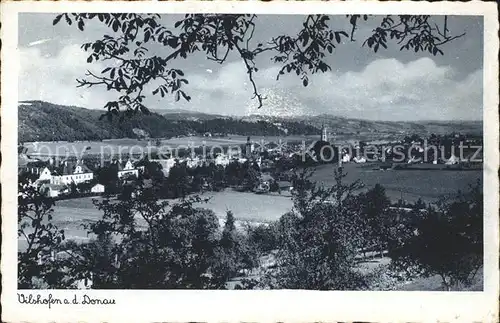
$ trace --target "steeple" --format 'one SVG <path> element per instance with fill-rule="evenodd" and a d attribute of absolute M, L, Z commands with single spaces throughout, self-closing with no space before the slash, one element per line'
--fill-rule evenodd
<path fill-rule="evenodd" d="M 328 142 L 327 128 L 326 128 L 323 123 L 322 127 L 321 140 L 321 141 Z"/>
<path fill-rule="evenodd" d="M 245 154 L 247 158 L 250 158 L 252 155 L 253 150 L 253 146 L 250 140 L 250 135 L 249 137 L 248 135 L 247 140 L 245 147 Z"/>

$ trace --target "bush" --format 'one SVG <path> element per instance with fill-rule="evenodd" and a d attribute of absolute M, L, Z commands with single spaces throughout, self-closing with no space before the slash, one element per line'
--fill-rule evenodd
<path fill-rule="evenodd" d="M 279 222 L 279 242 L 276 257 L 276 268 L 270 271 L 266 279 L 271 288 L 292 289 L 337 290 L 358 289 L 365 285 L 361 275 L 353 270 L 355 263 L 355 256 L 360 246 L 360 241 L 358 237 L 358 218 L 355 211 L 348 202 L 351 198 L 353 192 L 360 187 L 358 182 L 348 185 L 342 184 L 342 179 L 345 175 L 341 171 L 335 171 L 336 184 L 330 189 L 318 187 L 308 179 L 311 174 L 306 171 L 293 179 L 294 194 L 293 192 L 294 211 L 284 215 Z"/>
<path fill-rule="evenodd" d="M 61 250 L 60 245 L 65 239 L 64 231 L 59 229 L 51 223 L 52 219 L 54 200 L 41 194 L 36 187 L 29 185 L 29 178 L 21 175 L 18 181 L 19 185 L 18 190 L 18 237 L 25 239 L 26 247 L 18 251 L 18 288 L 22 289 L 41 288 L 66 288 L 71 286 L 74 281 L 67 280 L 63 271 L 65 264 L 57 259 L 56 255 Z"/>
<path fill-rule="evenodd" d="M 482 265 L 483 259 L 483 195 L 479 184 L 472 186 L 469 192 L 459 192 L 455 198 L 450 200 L 441 200 L 435 207 L 430 207 L 416 219 L 412 227 L 406 229 L 407 233 L 402 241 L 394 242 L 390 255 L 396 268 L 404 271 L 410 276 L 427 276 L 437 275 L 441 277 L 443 286 L 447 291 L 460 284 L 469 285 Z"/>

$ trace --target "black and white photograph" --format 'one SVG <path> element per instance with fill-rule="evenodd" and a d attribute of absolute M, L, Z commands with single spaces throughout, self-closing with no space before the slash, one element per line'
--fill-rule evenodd
<path fill-rule="evenodd" d="M 471 294 L 487 291 L 486 236 L 498 239 L 495 232 L 485 236 L 487 213 L 498 230 L 498 151 L 488 152 L 484 142 L 491 139 L 489 149 L 498 150 L 498 106 L 486 106 L 485 14 L 367 12 L 288 12 L 196 10 L 158 12 L 138 11 L 101 11 L 95 2 L 93 10 L 18 12 L 15 44 L 18 62 L 17 95 L 13 115 L 17 115 L 17 134 L 10 134 L 17 149 L 17 187 L 14 167 L 9 170 L 11 182 L 2 180 L 2 190 L 17 190 L 16 295 L 11 301 L 19 306 L 63 307 L 65 303 L 51 294 L 46 300 L 36 291 L 67 290 L 86 291 L 72 304 L 115 305 L 113 298 L 92 296 L 93 291 L 113 290 L 348 291 L 434 292 Z M 498 69 L 489 72 L 497 83 Z M 498 253 L 491 261 L 498 266 Z"/>

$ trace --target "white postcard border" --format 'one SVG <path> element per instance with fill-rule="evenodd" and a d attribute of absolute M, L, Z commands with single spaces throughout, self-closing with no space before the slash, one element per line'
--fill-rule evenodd
<path fill-rule="evenodd" d="M 499 237 L 498 232 L 499 185 L 498 176 L 499 157 L 498 80 L 498 17 L 495 3 L 477 2 L 363 2 L 359 1 L 341 2 L 206 2 L 94 2 L 38 2 L 25 1 L 1 3 L 2 39 L 2 128 L 1 150 L 2 154 L 1 180 L 2 186 L 2 294 L 3 320 L 9 322 L 86 321 L 130 322 L 145 321 L 278 321 L 296 322 L 305 321 L 406 321 L 419 322 L 436 321 L 497 322 L 499 281 L 498 262 Z M 81 296 L 85 294 L 95 297 L 114 298 L 117 304 L 105 306 L 54 305 L 51 309 L 37 305 L 22 305 L 17 302 L 17 223 L 16 219 L 17 197 L 17 105 L 19 57 L 17 53 L 18 25 L 17 16 L 18 12 L 157 12 L 168 13 L 199 12 L 240 12 L 301 14 L 316 13 L 344 14 L 348 13 L 393 14 L 410 13 L 476 15 L 484 15 L 484 100 L 484 161 L 485 245 L 484 292 L 333 292 L 311 291 L 147 291 L 133 290 L 87 291 L 49 290 L 29 292 L 56 297 L 72 299 L 75 294 Z"/>

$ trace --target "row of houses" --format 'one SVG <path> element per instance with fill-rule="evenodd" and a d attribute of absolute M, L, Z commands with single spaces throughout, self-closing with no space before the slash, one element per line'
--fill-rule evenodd
<path fill-rule="evenodd" d="M 38 177 L 31 184 L 36 186 L 48 196 L 53 197 L 57 197 L 69 193 L 70 189 L 70 185 L 75 184 L 90 183 L 94 182 L 95 174 L 81 159 L 75 162 L 66 160 L 61 161 L 61 165 L 56 167 L 53 162 L 45 162 L 25 156 L 27 155 L 20 154 L 18 158 L 18 169 L 19 173 L 26 172 Z M 126 162 L 118 161 L 111 162 L 117 166 L 117 178 L 122 179 L 131 176 L 138 176 L 139 171 L 129 159 Z M 90 188 L 90 193 L 97 194 L 104 193 L 105 189 L 104 185 L 97 183 Z"/>

